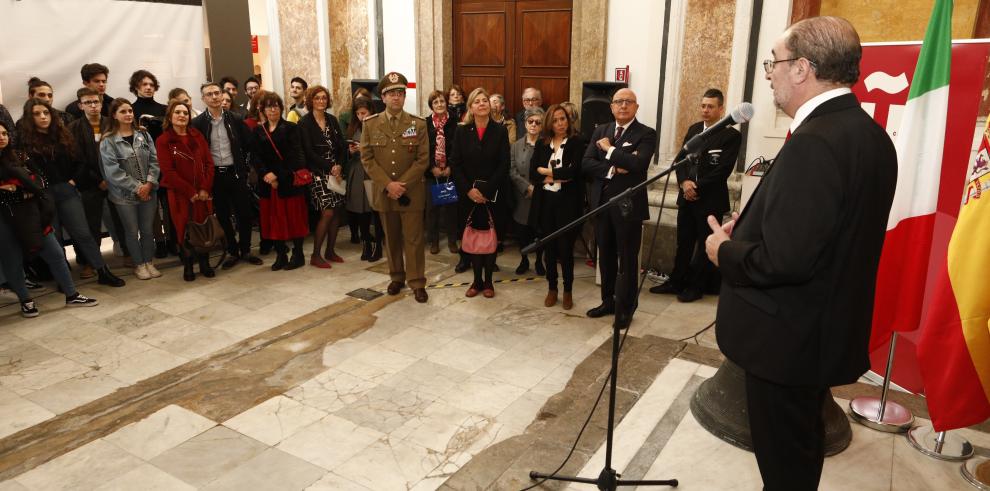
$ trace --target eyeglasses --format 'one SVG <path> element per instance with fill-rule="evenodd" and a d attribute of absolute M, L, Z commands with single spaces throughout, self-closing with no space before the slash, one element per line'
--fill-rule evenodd
<path fill-rule="evenodd" d="M 526 124 L 531 125 L 538 125 L 542 124 L 542 121 L 538 120 L 528 120 L 527 119 Z"/>
<path fill-rule="evenodd" d="M 779 63 L 796 61 L 804 57 L 796 57 L 798 58 L 784 59 L 780 60 L 772 59 L 767 59 L 763 61 L 763 66 L 767 74 L 771 74 L 773 72 L 775 64 Z M 814 61 L 808 60 L 809 64 L 814 68 L 817 69 L 817 65 Z"/>
<path fill-rule="evenodd" d="M 613 102 L 610 103 L 617 106 L 622 106 L 633 105 L 637 103 L 637 101 L 632 99 L 619 99 L 611 101 Z"/>
<path fill-rule="evenodd" d="M 521 100 L 525 103 L 528 103 L 539 102 L 542 100 L 539 98 L 524 98 Z"/>
<path fill-rule="evenodd" d="M 204 97 L 217 97 L 221 96 L 221 91 L 210 91 L 203 93 Z"/>
<path fill-rule="evenodd" d="M 80 101 L 80 104 L 88 106 L 95 106 L 93 107 L 100 105 L 100 101 L 98 100 L 90 100 L 88 101 Z"/>

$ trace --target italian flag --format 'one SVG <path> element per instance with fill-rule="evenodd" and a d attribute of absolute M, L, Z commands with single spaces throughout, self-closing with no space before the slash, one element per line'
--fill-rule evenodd
<path fill-rule="evenodd" d="M 931 308 L 923 324 L 917 352 L 931 418 L 936 432 L 978 424 L 990 417 L 990 291 L 986 283 L 990 269 L 990 162 L 990 121 L 983 134 L 981 145 L 967 178 L 961 209 L 950 240 L 947 255 L 937 273 L 938 282 L 934 288 Z"/>
<path fill-rule="evenodd" d="M 911 84 L 909 94 L 895 142 L 898 159 L 898 173 L 895 195 L 889 216 L 886 235 L 878 271 L 870 349 L 871 353 L 884 345 L 894 331 L 914 331 L 920 326 L 934 232 L 935 214 L 938 200 L 948 106 L 950 73 L 952 0 L 936 0 Z"/>

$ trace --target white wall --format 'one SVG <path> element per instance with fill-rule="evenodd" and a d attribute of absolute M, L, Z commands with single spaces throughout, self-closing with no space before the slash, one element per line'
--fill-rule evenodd
<path fill-rule="evenodd" d="M 661 51 L 661 40 L 663 33 L 664 1 L 658 0 L 645 2 L 641 0 L 610 0 L 608 18 L 605 65 L 605 81 L 615 81 L 615 68 L 629 66 L 630 70 L 629 86 L 636 94 L 640 106 L 637 119 L 644 124 L 656 128 L 657 124 L 656 118 L 658 103 Z"/>
<path fill-rule="evenodd" d="M 760 156 L 774 158 L 782 145 L 791 119 L 783 113 L 777 110 L 773 102 L 773 96 L 769 83 L 765 78 L 765 71 L 761 63 L 757 63 L 750 75 L 755 78 L 752 102 L 756 112 L 749 125 L 749 132 L 747 142 L 747 163 Z M 777 8 L 765 3 L 762 14 L 757 60 L 772 58 L 771 51 L 773 44 L 790 23 L 790 9 L 786 7 Z"/>
<path fill-rule="evenodd" d="M 395 71 L 404 75 L 410 83 L 416 82 L 417 68 L 414 7 L 414 2 L 407 0 L 382 0 L 384 58 L 384 73 Z M 417 96 L 418 91 L 414 89 L 408 89 L 404 109 L 411 114 L 416 114 L 418 110 Z M 374 24 L 370 27 L 374 32 Z"/>
<path fill-rule="evenodd" d="M 27 93 L 26 81 L 33 75 L 53 84 L 56 108 L 63 108 L 75 99 L 75 91 L 82 86 L 79 71 L 83 64 L 97 61 L 110 69 L 107 93 L 114 97 L 135 98 L 128 90 L 128 78 L 137 69 L 146 69 L 155 74 L 162 86 L 156 100 L 164 103 L 167 91 L 175 87 L 184 87 L 193 94 L 206 76 L 202 7 L 142 2 L 121 2 L 109 0 L 37 0 L 18 2 L 3 0 L 0 4 L 0 46 L 6 47 L 0 57 L 0 85 L 3 89 L 3 100 L 15 118 L 20 116 Z M 37 19 L 45 19 L 43 26 L 38 24 Z"/>

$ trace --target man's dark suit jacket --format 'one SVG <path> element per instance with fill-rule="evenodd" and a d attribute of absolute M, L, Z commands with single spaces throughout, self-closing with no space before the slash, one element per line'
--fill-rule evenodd
<path fill-rule="evenodd" d="M 589 196 L 589 203 L 592 208 L 596 207 L 625 190 L 646 180 L 648 168 L 656 147 L 656 131 L 634 120 L 623 134 L 619 140 L 613 142 L 614 149 L 610 159 L 606 161 L 606 153 L 597 146 L 596 142 L 605 137 L 614 138 L 616 126 L 615 122 L 598 126 L 595 130 L 585 152 L 582 164 L 582 173 L 591 176 L 593 180 Z M 633 208 L 627 219 L 631 221 L 642 221 L 650 219 L 646 188 L 632 196 Z M 610 179 L 605 179 L 610 166 L 628 170 L 628 174 L 616 174 Z"/>
<path fill-rule="evenodd" d="M 698 152 L 698 160 L 678 169 L 676 173 L 678 184 L 690 179 L 697 184 L 699 197 L 698 201 L 690 202 L 685 199 L 681 189 L 678 194 L 677 203 L 681 207 L 690 204 L 717 216 L 723 215 L 730 209 L 728 194 L 727 180 L 735 165 L 741 142 L 741 132 L 728 126 L 710 137 Z M 703 122 L 697 122 L 689 127 L 683 142 L 685 144 L 704 129 Z M 682 149 L 675 158 L 675 163 L 686 156 L 686 152 Z"/>
<path fill-rule="evenodd" d="M 876 274 L 896 183 L 897 159 L 894 147 L 884 129 L 862 110 L 855 96 L 849 93 L 829 100 L 815 109 L 784 144 L 774 164 L 743 211 L 729 240 L 717 250 L 723 280 L 717 315 L 717 341 L 723 353 L 749 373 L 778 384 L 823 387 L 855 382 L 869 367 L 868 348 L 871 326 Z"/>

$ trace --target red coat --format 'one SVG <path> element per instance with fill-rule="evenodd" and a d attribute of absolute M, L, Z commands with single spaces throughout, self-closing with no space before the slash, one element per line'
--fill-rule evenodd
<path fill-rule="evenodd" d="M 214 175 L 214 164 L 208 144 L 202 134 L 193 127 L 188 127 L 186 135 L 179 135 L 171 128 L 163 132 L 156 142 L 156 149 L 161 170 L 160 185 L 168 189 L 168 198 L 172 220 L 179 237 L 185 238 L 185 225 L 191 218 L 201 223 L 212 211 L 212 202 L 196 201 L 193 214 L 190 218 L 191 198 L 201 190 L 206 191 L 212 198 L 212 190 Z"/>

